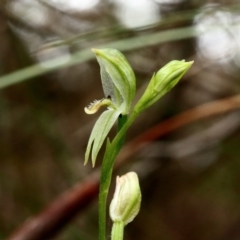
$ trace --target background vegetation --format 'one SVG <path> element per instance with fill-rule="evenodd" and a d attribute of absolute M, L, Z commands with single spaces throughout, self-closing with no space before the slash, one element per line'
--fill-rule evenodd
<path fill-rule="evenodd" d="M 153 72 L 171 60 L 177 59 L 195 60 L 194 66 L 178 85 L 160 101 L 140 116 L 136 124 L 131 128 L 127 137 L 127 144 L 119 156 L 119 163 L 114 175 L 119 175 L 131 170 L 139 173 L 143 196 L 142 207 L 138 217 L 125 229 L 125 239 L 178 240 L 230 240 L 240 239 L 240 109 L 240 24 L 240 1 L 150 0 L 89 0 L 85 1 L 37 0 L 5 0 L 0 3 L 0 185 L 0 239 L 20 240 L 39 239 L 55 239 L 59 240 L 76 239 L 97 239 L 97 188 L 98 170 L 93 170 L 90 165 L 83 167 L 85 149 L 91 129 L 97 117 L 86 115 L 82 109 L 93 100 L 103 97 L 98 64 L 90 48 L 111 47 L 117 48 L 125 54 L 136 73 L 138 90 L 136 98 L 142 93 Z M 96 163 L 101 164 L 101 155 Z"/>

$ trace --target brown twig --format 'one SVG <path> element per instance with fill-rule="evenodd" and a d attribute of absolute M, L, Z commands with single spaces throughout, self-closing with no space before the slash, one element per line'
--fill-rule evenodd
<path fill-rule="evenodd" d="M 209 103 L 203 104 L 199 106 L 179 114 L 178 115 L 166 120 L 151 128 L 139 136 L 134 139 L 126 145 L 120 153 L 118 158 L 119 160 L 116 164 L 122 165 L 124 161 L 130 157 L 134 153 L 140 149 L 145 146 L 151 141 L 163 136 L 168 133 L 178 128 L 198 120 L 216 115 L 222 114 L 231 111 L 235 109 L 240 108 L 240 94 L 235 96 L 224 99 L 213 101 Z"/>
<path fill-rule="evenodd" d="M 25 223 L 8 238 L 8 240 L 34 240 L 47 239 L 55 234 L 75 216 L 85 209 L 93 200 L 98 195 L 99 179 L 99 171 L 95 170 L 92 174 L 85 179 L 82 183 L 78 184 L 66 192 L 53 202 L 44 210 L 38 215 L 29 220 Z M 146 145 L 151 141 L 160 137 L 178 128 L 198 120 L 212 116 L 225 113 L 235 109 L 240 108 L 240 95 L 236 95 L 236 96 L 207 103 L 190 110 L 186 111 L 155 126 L 139 136 L 126 145 L 120 153 L 116 167 L 120 167 L 128 158 L 141 148 Z"/>
<path fill-rule="evenodd" d="M 80 212 L 84 209 L 94 200 L 98 193 L 99 183 L 99 176 L 96 170 L 91 176 L 87 177 L 84 181 L 76 185 L 72 188 L 64 193 L 54 201 L 45 209 L 38 215 L 32 218 L 27 221 L 8 238 L 10 240 L 42 240 L 48 239 L 57 233 L 64 226 Z"/>

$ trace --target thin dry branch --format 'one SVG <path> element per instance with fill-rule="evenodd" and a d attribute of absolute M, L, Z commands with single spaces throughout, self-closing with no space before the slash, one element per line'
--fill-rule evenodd
<path fill-rule="evenodd" d="M 120 153 L 117 164 L 122 165 L 124 161 L 137 151 L 148 144 L 149 142 L 154 140 L 165 135 L 170 132 L 198 120 L 216 115 L 222 114 L 236 109 L 240 107 L 240 94 L 235 96 L 224 99 L 213 101 L 209 103 L 203 104 L 195 108 L 188 110 L 162 122 L 148 130 L 134 139 L 126 145 Z"/>
<path fill-rule="evenodd" d="M 94 200 L 98 193 L 99 185 L 99 178 L 98 171 L 96 171 L 80 183 L 76 184 L 75 186 L 64 193 L 60 196 L 39 214 L 32 218 L 28 220 L 7 239 L 11 240 L 39 240 L 48 239 L 57 233 L 78 214 L 86 208 Z"/>

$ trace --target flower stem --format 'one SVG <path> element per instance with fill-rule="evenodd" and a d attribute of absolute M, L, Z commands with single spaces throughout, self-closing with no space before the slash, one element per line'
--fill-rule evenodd
<path fill-rule="evenodd" d="M 112 231 L 111 240 L 123 240 L 124 230 L 124 223 L 122 221 L 118 221 L 113 223 Z"/>
<path fill-rule="evenodd" d="M 106 149 L 104 156 L 101 168 L 100 186 L 99 201 L 99 240 L 105 240 L 106 238 L 106 209 L 107 197 L 112 176 L 113 167 L 116 157 L 120 150 L 124 142 L 126 132 L 136 118 L 138 114 L 137 114 L 133 111 L 130 117 L 124 116 L 119 117 L 118 124 L 117 134 L 111 143 L 108 139 Z"/>

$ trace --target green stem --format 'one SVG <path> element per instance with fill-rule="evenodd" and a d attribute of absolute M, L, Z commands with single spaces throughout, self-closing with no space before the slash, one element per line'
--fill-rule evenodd
<path fill-rule="evenodd" d="M 135 111 L 133 111 L 130 117 L 125 116 L 119 117 L 118 124 L 117 134 L 113 140 L 111 144 L 109 140 L 108 139 L 106 149 L 101 168 L 100 186 L 99 201 L 99 240 L 105 240 L 106 238 L 106 209 L 107 197 L 112 176 L 113 167 L 116 157 L 120 150 L 124 142 L 126 132 L 136 118 L 138 114 L 137 115 Z"/>
<path fill-rule="evenodd" d="M 114 222 L 113 224 L 112 231 L 111 240 L 123 240 L 124 230 L 124 224 L 121 220 L 120 222 Z"/>
<path fill-rule="evenodd" d="M 117 134 L 118 134 L 126 122 L 127 122 L 127 117 L 128 119 L 127 115 L 121 115 L 120 117 L 119 115 L 118 121 Z M 126 131 L 125 133 L 121 138 L 118 143 L 118 146 L 119 150 L 120 150 L 124 143 L 125 139 Z"/>

